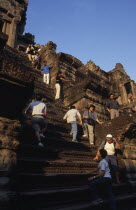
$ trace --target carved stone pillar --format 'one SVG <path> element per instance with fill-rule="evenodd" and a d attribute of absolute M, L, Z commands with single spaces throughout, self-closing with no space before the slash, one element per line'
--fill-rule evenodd
<path fill-rule="evenodd" d="M 126 89 L 124 85 L 122 85 L 120 86 L 120 90 L 121 96 L 122 104 L 128 104 L 128 99 Z"/>
<path fill-rule="evenodd" d="M 13 18 L 13 20 L 10 26 L 9 36 L 8 43 L 7 44 L 12 47 L 16 46 L 15 45 L 16 37 L 16 32 L 18 21 L 16 18 Z"/>
<path fill-rule="evenodd" d="M 134 100 L 135 98 L 136 100 L 136 92 L 134 86 L 134 82 L 132 81 L 129 83 L 131 84 L 131 88 Z"/>
<path fill-rule="evenodd" d="M 3 31 L 1 32 L 6 34 L 6 27 L 7 23 L 5 22 L 4 22 L 2 30 Z"/>
<path fill-rule="evenodd" d="M 6 44 L 8 39 L 8 35 L 4 34 L 5 33 L 0 33 L 0 50 L 3 50 Z"/>

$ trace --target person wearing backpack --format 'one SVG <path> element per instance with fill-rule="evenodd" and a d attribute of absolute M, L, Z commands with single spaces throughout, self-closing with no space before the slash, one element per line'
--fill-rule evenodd
<path fill-rule="evenodd" d="M 90 144 L 91 145 L 89 146 L 94 145 L 94 127 L 96 122 L 99 124 L 103 124 L 103 122 L 100 122 L 98 119 L 97 114 L 93 111 L 95 111 L 95 107 L 94 105 L 90 105 L 89 109 L 84 112 L 83 117 L 83 123 L 84 123 L 86 124 L 87 132 Z"/>
<path fill-rule="evenodd" d="M 111 168 L 111 169 L 115 174 L 117 184 L 118 183 L 120 183 L 119 178 L 119 169 L 117 163 L 116 154 L 115 156 L 115 151 L 116 149 L 120 149 L 120 145 L 115 138 L 112 138 L 114 137 L 110 134 L 109 134 L 107 135 L 106 136 L 106 140 L 102 142 L 100 146 L 94 159 L 94 160 L 98 160 L 100 156 L 100 149 L 105 149 L 107 152 L 106 161 L 110 164 Z"/>

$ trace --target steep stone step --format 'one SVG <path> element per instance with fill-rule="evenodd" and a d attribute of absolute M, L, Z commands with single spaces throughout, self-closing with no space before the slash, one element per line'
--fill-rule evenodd
<path fill-rule="evenodd" d="M 95 147 L 91 149 L 86 145 L 82 143 L 78 143 L 72 142 L 70 139 L 69 141 L 62 138 L 63 137 L 58 136 L 58 139 L 54 137 L 54 139 L 51 137 L 44 140 L 43 138 L 43 142 L 45 146 L 44 148 L 41 148 L 37 146 L 37 141 L 32 140 L 25 143 L 21 142 L 20 146 L 18 149 L 18 156 L 24 155 L 28 155 L 30 156 L 34 154 L 36 157 L 40 156 L 38 157 L 44 156 L 42 157 L 47 157 L 46 153 L 47 155 L 48 153 L 50 158 L 52 154 L 58 156 L 60 152 L 65 151 L 71 151 L 94 152 L 92 153 L 93 155 L 96 153 L 96 149 Z"/>
<path fill-rule="evenodd" d="M 24 159 L 19 159 L 18 162 L 18 170 L 21 172 L 27 171 L 28 172 L 33 172 L 47 174 L 55 173 L 56 174 L 68 174 L 85 173 L 89 173 L 90 169 L 96 168 L 97 163 L 93 161 L 83 162 L 77 161 L 71 162 L 63 160 L 47 161 L 36 160 Z"/>
<path fill-rule="evenodd" d="M 92 202 L 88 200 L 89 201 L 83 202 L 78 202 L 77 204 L 69 205 L 69 203 L 64 206 L 56 207 L 55 208 L 55 209 L 60 210 L 90 210 L 90 209 L 95 210 L 101 210 L 99 209 L 105 210 L 109 209 L 109 207 L 107 203 L 107 201 L 103 201 L 105 202 L 102 204 L 97 203 L 96 205 L 92 205 Z M 117 205 L 118 209 L 121 210 L 135 210 L 136 206 L 135 202 L 136 196 L 135 192 L 134 194 L 130 195 L 130 194 L 123 195 L 116 197 Z M 36 210 L 45 210 L 45 208 L 36 208 L 38 209 L 33 209 Z M 46 210 L 51 210 L 53 209 L 49 207 L 49 209 L 47 206 Z"/>
<path fill-rule="evenodd" d="M 18 184 L 17 185 L 18 189 L 20 192 L 27 191 L 32 191 L 32 189 L 44 189 L 42 190 L 49 189 L 62 189 L 77 186 L 79 187 L 79 183 L 81 188 L 82 185 L 87 185 L 88 183 L 88 176 L 89 178 L 90 174 L 62 174 L 64 175 L 58 174 L 45 174 L 47 175 L 40 173 L 20 173 L 22 172 L 18 173 L 16 179 Z M 90 173 L 93 172 L 90 168 Z M 21 183 L 20 181 L 21 179 Z"/>
<path fill-rule="evenodd" d="M 77 159 L 84 161 L 92 161 L 93 158 L 96 153 L 96 150 L 93 150 L 89 152 L 82 152 L 82 153 L 78 151 L 65 151 L 60 153 L 61 160 L 62 159 L 66 159 L 64 160 L 69 159 L 73 160 L 73 158 L 79 160 Z"/>
<path fill-rule="evenodd" d="M 35 157 L 35 153 L 30 155 L 30 154 L 27 156 L 26 152 L 25 155 L 26 156 L 19 154 L 18 158 L 23 158 L 23 157 L 28 159 L 28 158 L 35 160 L 36 157 L 36 160 L 44 160 L 44 161 L 52 159 L 54 157 L 57 159 L 55 160 L 59 159 L 67 161 L 71 161 L 72 162 L 76 160 L 78 161 L 85 162 L 90 161 L 88 162 L 92 161 L 94 156 L 96 152 L 94 151 L 87 152 L 75 151 L 60 151 L 56 149 L 52 150 L 54 149 L 46 149 L 46 155 L 45 152 L 41 158 L 41 156 Z M 59 152 L 58 156 L 57 153 L 57 152 Z"/>
<path fill-rule="evenodd" d="M 68 208 L 72 210 L 74 206 L 75 209 L 87 209 L 97 207 L 96 209 L 97 209 L 99 205 L 94 206 L 94 205 L 91 204 L 91 195 L 89 195 L 89 190 L 86 185 L 81 187 L 69 188 L 65 189 L 61 189 L 57 191 L 54 190 L 40 191 L 23 192 L 20 196 L 21 203 L 24 205 L 27 204 L 27 207 L 32 207 L 37 210 L 42 209 L 49 209 L 47 210 L 54 209 L 60 209 L 60 210 L 64 209 L 68 209 Z M 124 206 L 124 202 L 126 203 L 129 201 L 134 202 L 134 201 L 136 197 L 136 193 L 131 193 L 131 195 L 129 191 L 129 193 L 121 193 L 120 195 L 116 195 L 116 198 L 118 206 L 122 206 L 122 203 Z M 108 202 L 104 201 L 103 205 L 102 203 L 101 206 L 102 208 L 107 207 L 106 203 Z M 88 204 L 89 201 L 89 206 Z M 125 202 L 124 200 L 125 198 Z M 32 203 L 33 201 L 33 205 Z"/>
<path fill-rule="evenodd" d="M 90 169 L 89 173 L 85 174 L 63 174 L 65 175 L 57 174 L 52 174 L 25 173 L 19 173 L 17 177 L 15 178 L 17 179 L 19 184 L 18 189 L 22 191 L 20 192 L 30 192 L 34 191 L 36 194 L 36 191 L 42 191 L 48 194 L 48 193 L 44 191 L 51 191 L 51 193 L 50 194 L 54 192 L 59 193 L 59 190 L 61 193 L 62 189 L 64 191 L 68 189 L 72 189 L 81 188 L 82 190 L 82 186 L 84 190 L 89 190 L 89 186 L 88 177 L 93 176 L 95 173 L 96 175 L 96 170 Z M 133 191 L 132 190 L 132 188 L 130 184 L 128 183 L 122 183 L 120 184 L 113 184 L 113 188 L 115 193 L 118 194 L 125 192 Z M 20 183 L 20 179 L 22 182 Z"/>

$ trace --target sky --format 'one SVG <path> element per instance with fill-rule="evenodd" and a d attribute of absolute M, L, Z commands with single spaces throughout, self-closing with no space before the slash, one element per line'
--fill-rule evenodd
<path fill-rule="evenodd" d="M 52 41 L 57 44 L 57 52 L 63 52 L 72 55 L 80 60 L 85 64 L 90 60 L 94 61 L 96 65 L 100 66 L 100 68 L 106 71 L 112 70 L 118 62 L 123 64 L 124 68 L 131 79 L 136 81 L 136 11 L 136 0 L 29 0 L 29 3 L 27 13 L 27 23 L 25 29 L 25 33 L 32 33 L 35 37 L 35 42 L 44 46 L 48 41 Z"/>

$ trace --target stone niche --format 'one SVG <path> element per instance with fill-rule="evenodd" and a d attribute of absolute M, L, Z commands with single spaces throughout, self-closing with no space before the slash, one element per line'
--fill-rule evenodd
<path fill-rule="evenodd" d="M 110 81 L 112 81 L 112 87 L 117 94 L 117 98 L 118 96 L 120 103 L 123 105 L 127 105 L 132 103 L 130 102 L 136 102 L 136 96 L 135 83 L 126 73 L 124 69 L 122 64 L 118 63 L 117 63 L 114 69 L 109 72 L 110 77 Z M 131 99 L 132 97 L 132 101 Z"/>
<path fill-rule="evenodd" d="M 7 44 L 12 47 L 15 47 L 16 45 L 18 35 L 22 34 L 24 31 L 24 29 L 26 21 L 26 13 L 28 1 L 26 0 L 20 0 L 22 1 L 14 0 L 1 0 L 0 3 L 0 32 L 2 32 L 8 35 L 8 40 Z"/>

